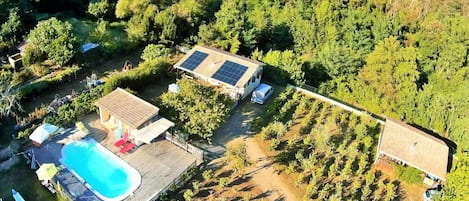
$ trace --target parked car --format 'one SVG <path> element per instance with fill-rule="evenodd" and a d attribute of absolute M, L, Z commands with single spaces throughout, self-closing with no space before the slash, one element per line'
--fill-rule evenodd
<path fill-rule="evenodd" d="M 260 104 L 264 104 L 272 95 L 274 91 L 273 87 L 267 84 L 261 83 L 253 92 L 252 94 L 251 101 L 252 102 Z"/>
<path fill-rule="evenodd" d="M 438 196 L 440 194 L 441 190 L 442 189 L 436 188 L 432 188 L 434 189 L 428 189 L 424 192 L 423 197 L 424 195 L 424 201 L 432 201 L 432 199 L 434 196 Z"/>

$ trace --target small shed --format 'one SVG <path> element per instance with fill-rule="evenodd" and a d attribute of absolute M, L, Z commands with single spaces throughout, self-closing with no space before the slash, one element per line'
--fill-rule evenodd
<path fill-rule="evenodd" d="M 380 136 L 377 153 L 377 159 L 382 156 L 386 156 L 418 169 L 443 181 L 445 181 L 448 167 L 449 148 L 444 141 L 420 130 L 405 123 L 391 118 L 387 118 L 384 128 Z"/>
<path fill-rule="evenodd" d="M 49 136 L 56 132 L 59 128 L 56 126 L 51 124 L 45 123 L 44 124 L 35 129 L 31 135 L 29 137 L 34 145 L 38 147 L 46 140 L 50 137 Z"/>
<path fill-rule="evenodd" d="M 17 54 L 9 55 L 8 56 L 8 60 L 11 66 L 16 69 L 22 67 L 22 55 L 19 53 L 15 53 Z"/>
<path fill-rule="evenodd" d="M 149 144 L 155 138 L 165 133 L 170 128 L 174 126 L 174 123 L 162 117 L 158 116 L 159 108 L 120 88 L 118 88 L 97 101 L 96 104 L 99 108 L 100 121 L 107 129 L 113 132 L 116 132 L 119 139 L 124 133 L 129 134 L 134 137 L 135 143 L 138 145 L 145 143 Z"/>

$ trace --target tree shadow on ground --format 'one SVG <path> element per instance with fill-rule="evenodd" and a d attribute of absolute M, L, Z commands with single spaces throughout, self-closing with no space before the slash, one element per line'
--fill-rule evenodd
<path fill-rule="evenodd" d="M 257 199 L 261 199 L 266 198 L 271 195 L 273 191 L 272 190 L 268 190 L 268 191 L 262 193 L 251 199 L 253 199 L 253 200 Z"/>
<path fill-rule="evenodd" d="M 227 170 L 223 172 L 216 176 L 218 177 L 216 178 L 229 177 L 235 172 L 232 170 Z"/>
<path fill-rule="evenodd" d="M 204 190 L 200 190 L 197 194 L 196 193 L 197 197 L 202 198 L 204 198 L 210 195 L 209 189 L 202 189 Z"/>
<path fill-rule="evenodd" d="M 203 186 L 206 187 L 210 188 L 216 186 L 218 183 L 214 181 L 212 181 L 207 183 Z"/>
<path fill-rule="evenodd" d="M 230 187 L 242 184 L 247 182 L 251 180 L 252 177 L 250 176 L 243 176 L 245 177 L 240 177 L 235 180 L 228 185 L 228 187 Z"/>
<path fill-rule="evenodd" d="M 241 189 L 240 190 L 240 191 L 247 192 L 251 191 L 254 187 L 253 185 L 250 185 L 245 187 Z"/>

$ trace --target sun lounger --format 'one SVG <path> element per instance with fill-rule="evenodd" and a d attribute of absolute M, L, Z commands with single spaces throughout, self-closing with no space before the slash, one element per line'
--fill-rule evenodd
<path fill-rule="evenodd" d="M 52 194 L 56 193 L 56 191 L 51 183 L 47 181 L 42 181 L 41 184 L 49 190 Z"/>
<path fill-rule="evenodd" d="M 128 142 L 130 143 L 125 144 L 120 150 L 119 152 L 123 154 L 129 151 L 135 147 L 136 145 L 132 142 Z"/>
<path fill-rule="evenodd" d="M 128 135 L 124 135 L 121 139 L 115 142 L 114 145 L 117 147 L 119 147 L 125 144 L 128 140 Z"/>

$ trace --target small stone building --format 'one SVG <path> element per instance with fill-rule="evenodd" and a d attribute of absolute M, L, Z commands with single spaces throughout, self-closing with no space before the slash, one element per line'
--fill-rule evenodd
<path fill-rule="evenodd" d="M 384 128 L 380 136 L 377 153 L 377 162 L 379 158 L 385 156 L 399 162 L 416 168 L 430 175 L 443 181 L 445 181 L 448 168 L 449 148 L 444 141 L 422 131 L 403 122 L 391 118 L 387 118 Z"/>

